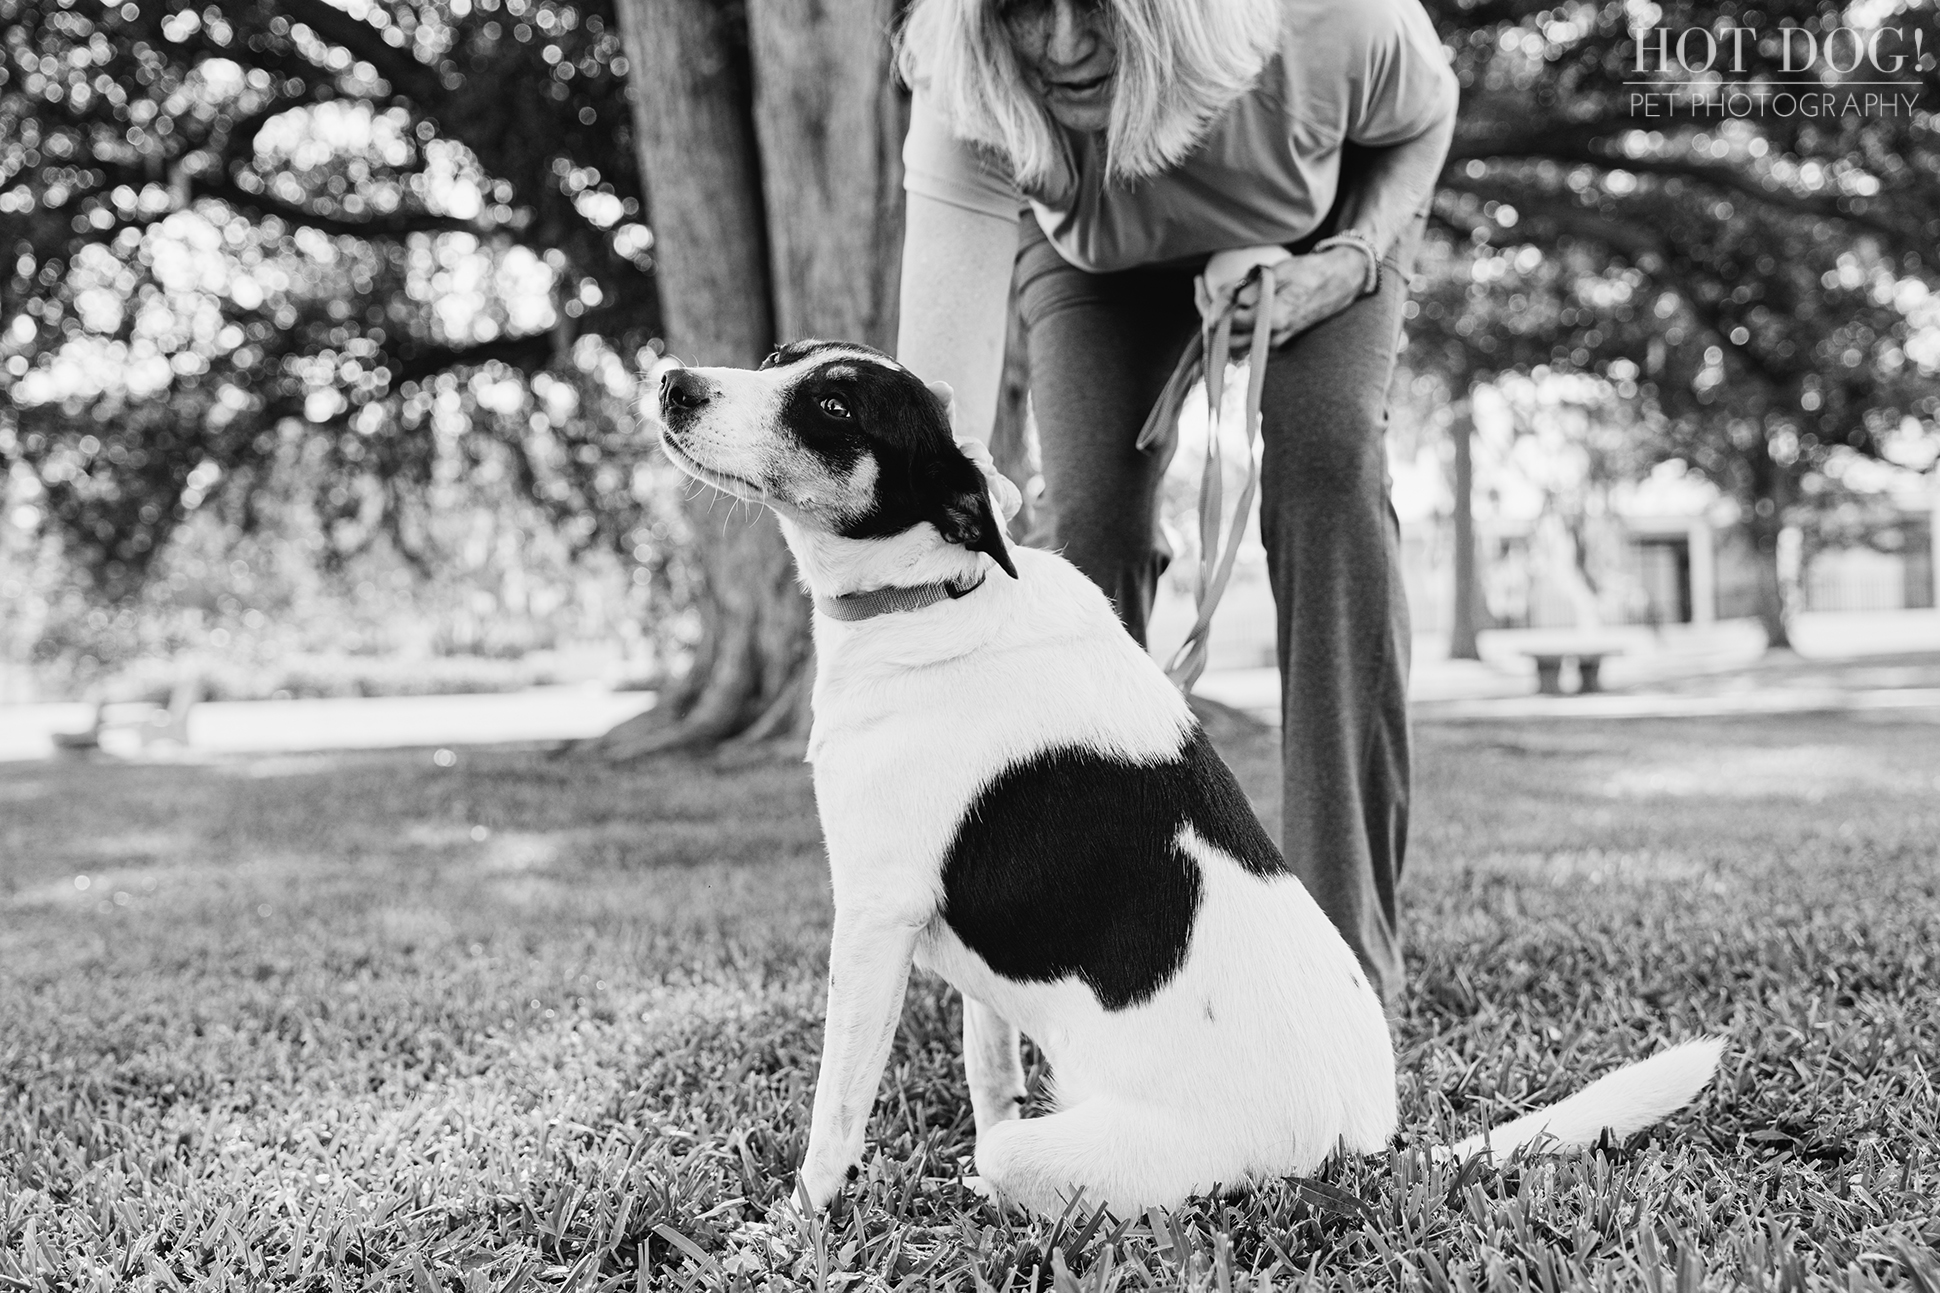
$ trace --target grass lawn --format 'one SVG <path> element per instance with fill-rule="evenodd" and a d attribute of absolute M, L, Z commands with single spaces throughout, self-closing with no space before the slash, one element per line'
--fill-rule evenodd
<path fill-rule="evenodd" d="M 1425 726 L 1419 733 L 1416 831 L 1405 892 L 1412 991 L 1397 1019 L 1404 1132 L 1393 1152 L 1167 1216 L 1020 1225 L 989 1212 L 957 1180 L 972 1139 L 952 994 L 935 981 L 913 982 L 858 1188 L 827 1224 L 797 1233 L 777 1212 L 805 1139 L 830 911 L 806 769 L 790 762 L 607 768 L 512 752 L 296 758 L 208 766 L 16 765 L 0 768 L 0 1289 L 982 1288 L 1521 1287 L 1940 1288 L 1940 1146 L 1933 1075 L 1940 1032 L 1940 722 L 1827 716 L 1762 720 Z M 1666 1041 L 1716 1031 L 1731 1039 L 1720 1080 L 1693 1109 L 1623 1146 L 1488 1171 L 1431 1165 L 1420 1149 L 1551 1098 Z M 1238 735 L 1224 745 L 1257 800 L 1269 795 L 1274 737 Z"/>

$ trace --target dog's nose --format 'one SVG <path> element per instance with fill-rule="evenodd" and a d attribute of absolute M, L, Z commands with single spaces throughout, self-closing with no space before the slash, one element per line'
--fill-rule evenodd
<path fill-rule="evenodd" d="M 663 409 L 678 409 L 688 411 L 700 408 L 708 403 L 711 395 L 705 380 L 688 370 L 676 367 L 662 377 L 660 398 Z"/>

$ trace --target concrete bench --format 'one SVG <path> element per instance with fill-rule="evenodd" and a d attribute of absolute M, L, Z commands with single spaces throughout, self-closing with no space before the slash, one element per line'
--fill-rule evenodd
<path fill-rule="evenodd" d="M 1522 652 L 1536 662 L 1539 694 L 1562 696 L 1561 671 L 1565 662 L 1573 659 L 1577 662 L 1579 681 L 1578 694 L 1591 694 L 1601 691 L 1600 672 L 1602 661 L 1609 656 L 1621 654 L 1621 648 L 1599 646 L 1586 648 L 1532 650 Z"/>
<path fill-rule="evenodd" d="M 126 729 L 132 729 L 134 742 L 117 741 L 109 753 L 125 755 L 157 745 L 187 747 L 189 714 L 201 698 L 202 688 L 199 680 L 185 680 L 174 684 L 167 706 L 133 702 L 100 702 L 96 704 L 93 722 L 88 729 L 77 732 L 57 732 L 49 734 L 57 751 L 64 754 L 84 756 L 103 749 L 103 733 L 119 734 Z M 111 705 L 118 712 L 112 717 L 108 714 Z M 136 717 L 127 716 L 128 709 L 136 710 Z"/>
<path fill-rule="evenodd" d="M 188 718 L 191 711 L 201 698 L 202 689 L 199 680 L 189 679 L 177 682 L 172 689 L 169 703 L 166 708 L 158 708 L 138 729 L 141 748 L 145 750 L 152 745 L 163 744 L 184 747 L 188 745 Z"/>

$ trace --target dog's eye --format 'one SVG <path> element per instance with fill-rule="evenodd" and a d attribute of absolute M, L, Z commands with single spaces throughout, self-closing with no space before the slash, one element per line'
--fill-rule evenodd
<path fill-rule="evenodd" d="M 819 407 L 830 416 L 839 419 L 848 420 L 852 418 L 852 413 L 844 401 L 838 397 L 833 395 L 823 397 L 819 403 Z"/>

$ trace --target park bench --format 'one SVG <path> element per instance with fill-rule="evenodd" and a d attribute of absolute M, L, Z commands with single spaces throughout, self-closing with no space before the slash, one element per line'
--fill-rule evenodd
<path fill-rule="evenodd" d="M 1562 695 L 1561 671 L 1565 662 L 1574 659 L 1577 664 L 1579 676 L 1578 694 L 1591 694 L 1601 691 L 1600 671 L 1603 658 L 1621 653 L 1621 648 L 1605 645 L 1527 650 L 1521 653 L 1535 660 L 1540 695 Z"/>
<path fill-rule="evenodd" d="M 139 728 L 140 744 L 143 751 L 154 745 L 188 746 L 188 716 L 201 697 L 202 687 L 199 679 L 187 678 L 175 682 L 168 705 L 153 712 Z"/>
<path fill-rule="evenodd" d="M 97 703 L 90 728 L 76 732 L 54 732 L 51 737 L 56 750 L 64 754 L 86 756 L 102 748 L 102 733 L 113 729 L 133 727 L 139 749 L 145 751 L 154 745 L 188 746 L 188 720 L 190 712 L 202 696 L 200 680 L 186 679 L 177 682 L 171 690 L 169 704 L 149 706 L 134 721 L 110 721 L 107 702 Z M 114 752 L 127 753 L 125 748 Z"/>

